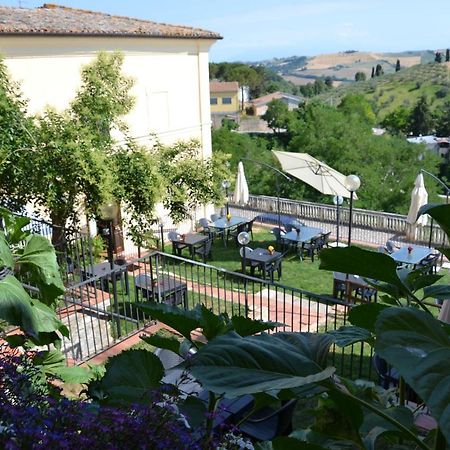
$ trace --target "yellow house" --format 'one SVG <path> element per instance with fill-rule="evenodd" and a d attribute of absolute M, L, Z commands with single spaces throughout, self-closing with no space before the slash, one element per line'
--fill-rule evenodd
<path fill-rule="evenodd" d="M 216 127 L 221 125 L 223 118 L 228 117 L 237 120 L 240 108 L 239 95 L 239 82 L 224 82 L 212 81 L 210 84 L 210 100 L 211 118 L 214 126 Z"/>

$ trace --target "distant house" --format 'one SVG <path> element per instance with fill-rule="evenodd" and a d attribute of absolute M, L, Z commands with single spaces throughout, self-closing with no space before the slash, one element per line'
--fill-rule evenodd
<path fill-rule="evenodd" d="M 220 127 L 223 119 L 228 118 L 238 121 L 240 106 L 239 95 L 240 93 L 238 81 L 228 82 L 211 81 L 209 85 L 210 91 L 210 99 L 211 117 L 214 127 Z"/>
<path fill-rule="evenodd" d="M 253 114 L 256 116 L 260 116 L 264 115 L 267 110 L 268 105 L 272 100 L 276 99 L 280 99 L 288 105 L 288 109 L 292 110 L 298 107 L 298 106 L 303 100 L 302 98 L 294 95 L 280 92 L 275 92 L 252 100 L 249 103 L 253 110 Z"/>
<path fill-rule="evenodd" d="M 448 160 L 450 156 L 449 149 L 450 138 L 437 137 L 433 135 L 423 136 L 413 137 L 407 138 L 407 141 L 411 143 L 421 144 L 425 144 L 428 149 L 433 152 L 437 155 Z"/>
<path fill-rule="evenodd" d="M 150 142 L 155 134 L 164 145 L 193 138 L 200 142 L 203 158 L 209 158 L 212 153 L 211 145 L 209 83 L 208 69 L 209 49 L 221 36 L 215 32 L 184 26 L 162 24 L 149 21 L 48 4 L 35 9 L 0 7 L 0 53 L 3 57 L 12 79 L 20 83 L 22 94 L 29 100 L 28 111 L 34 113 L 41 112 L 47 105 L 63 111 L 74 98 L 81 81 L 81 68 L 93 60 L 99 51 L 121 51 L 124 56 L 123 71 L 135 80 L 131 93 L 136 99 L 135 106 L 125 119 L 131 135 L 144 144 Z M 212 205 L 197 213 L 207 218 L 212 210 Z"/>

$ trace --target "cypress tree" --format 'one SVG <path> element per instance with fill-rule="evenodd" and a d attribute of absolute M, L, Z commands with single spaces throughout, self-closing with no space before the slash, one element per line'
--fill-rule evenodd
<path fill-rule="evenodd" d="M 372 67 L 371 78 L 374 78 L 375 74 L 375 69 L 376 68 Z"/>
<path fill-rule="evenodd" d="M 436 50 L 435 57 L 435 62 L 437 63 L 441 63 L 442 61 L 442 56 L 441 52 L 437 51 Z"/>
<path fill-rule="evenodd" d="M 382 64 L 377 64 L 375 71 L 375 76 L 380 76 L 384 74 L 384 71 L 381 65 Z"/>
<path fill-rule="evenodd" d="M 401 60 L 397 59 L 396 66 L 395 65 L 395 70 L 396 72 L 400 71 L 401 67 L 400 65 L 400 61 Z"/>
<path fill-rule="evenodd" d="M 447 48 L 446 53 L 445 61 L 448 62 L 450 61 L 450 50 L 448 49 Z"/>

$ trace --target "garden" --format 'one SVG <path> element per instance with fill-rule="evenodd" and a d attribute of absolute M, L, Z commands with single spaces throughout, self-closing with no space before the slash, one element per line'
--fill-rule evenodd
<path fill-rule="evenodd" d="M 357 274 L 371 281 L 381 293 L 379 303 L 358 304 L 349 310 L 347 326 L 333 331 L 311 333 L 278 331 L 279 323 L 217 313 L 202 305 L 189 309 L 153 302 L 143 302 L 137 306 L 141 311 L 171 328 L 173 332 L 142 336 L 146 343 L 177 355 L 183 362 L 171 370 L 165 368 L 160 358 L 147 348 L 131 349 L 110 358 L 104 366 L 68 366 L 60 350 L 61 338 L 69 332 L 56 316 L 55 309 L 62 287 L 54 250 L 46 238 L 22 231 L 27 219 L 5 216 L 5 230 L 0 233 L 2 268 L 0 317 L 18 330 L 6 336 L 2 348 L 0 441 L 5 448 L 124 448 L 251 448 L 270 449 L 399 448 L 446 449 L 449 441 L 450 399 L 450 327 L 430 314 L 427 299 L 448 299 L 450 286 L 436 283 L 442 280 L 440 274 L 425 274 L 420 270 L 401 269 L 386 255 L 355 247 L 326 249 L 321 252 L 320 273 L 333 270 Z M 397 374 L 395 383 L 385 389 L 372 381 L 354 380 L 338 375 L 329 358 L 331 346 L 346 348 L 365 341 Z M 274 435 L 262 440 L 249 432 L 248 424 L 261 410 L 285 411 L 297 407 L 293 430 L 287 425 L 275 430 Z M 449 205 L 428 205 L 420 212 L 429 214 L 450 235 Z M 79 398 L 67 398 L 60 392 L 61 383 L 81 383 L 84 388 Z M 437 427 L 425 433 L 414 424 L 419 413 L 434 419 Z M 198 395 L 182 392 L 187 376 L 201 387 Z M 39 295 L 29 295 L 19 280 L 26 276 L 39 290 Z M 248 399 L 244 407 L 230 414 L 230 405 L 236 405 L 236 399 Z M 173 385 L 165 381 L 174 369 L 182 372 Z M 232 421 L 220 421 L 225 413 Z M 448 248 L 441 248 L 444 255 L 450 256 Z"/>

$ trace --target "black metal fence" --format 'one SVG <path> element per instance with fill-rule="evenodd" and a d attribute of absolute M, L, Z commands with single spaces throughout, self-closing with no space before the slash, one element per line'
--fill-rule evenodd
<path fill-rule="evenodd" d="M 155 251 L 150 255 L 127 263 L 119 268 L 105 271 L 101 276 L 91 277 L 68 287 L 59 314 L 62 321 L 69 327 L 72 337 L 64 342 L 63 349 L 68 357 L 78 362 L 88 359 L 123 339 L 138 332 L 151 323 L 151 318 L 145 316 L 135 307 L 137 303 L 151 299 L 181 305 L 190 310 L 201 303 L 216 313 L 226 313 L 230 315 L 247 315 L 255 319 L 279 322 L 278 331 L 322 332 L 336 329 L 346 324 L 346 314 L 351 305 L 339 300 L 284 286 L 280 284 L 247 276 L 183 258 Z M 355 378 L 370 378 L 374 376 L 371 362 L 372 354 L 369 345 L 360 343 L 345 349 L 333 347 L 330 360 L 340 374 Z"/>

